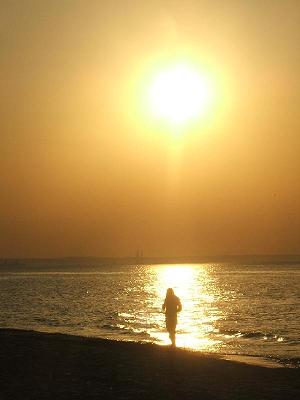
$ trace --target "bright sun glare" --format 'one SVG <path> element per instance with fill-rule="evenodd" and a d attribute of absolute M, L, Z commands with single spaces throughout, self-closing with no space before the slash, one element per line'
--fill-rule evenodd
<path fill-rule="evenodd" d="M 198 118 L 204 114 L 210 104 L 212 96 L 212 90 L 208 78 L 203 75 L 194 68 L 187 65 L 179 64 L 162 71 L 155 76 L 150 86 L 149 95 L 150 108 L 154 115 L 159 118 L 167 121 L 172 124 L 178 125 L 192 119 Z"/>

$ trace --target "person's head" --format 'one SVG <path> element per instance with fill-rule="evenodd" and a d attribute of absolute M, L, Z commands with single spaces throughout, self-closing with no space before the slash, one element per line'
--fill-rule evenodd
<path fill-rule="evenodd" d="M 172 297 L 176 294 L 174 294 L 174 290 L 172 288 L 168 288 L 166 293 L 166 297 Z"/>

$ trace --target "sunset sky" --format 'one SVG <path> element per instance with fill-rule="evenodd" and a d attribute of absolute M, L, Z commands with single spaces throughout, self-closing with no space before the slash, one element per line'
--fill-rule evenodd
<path fill-rule="evenodd" d="M 300 0 L 179 0 L 143 0 L 89 1 L 46 0 L 4 1 L 0 5 L 1 72 L 0 123 L 0 257 L 116 256 L 131 256 L 140 248 L 149 256 L 183 256 L 237 254 L 300 254 L 300 77 Z M 191 118 L 180 123 L 165 119 L 151 110 L 151 91 L 158 76 L 182 65 L 209 83 L 210 104 Z"/>

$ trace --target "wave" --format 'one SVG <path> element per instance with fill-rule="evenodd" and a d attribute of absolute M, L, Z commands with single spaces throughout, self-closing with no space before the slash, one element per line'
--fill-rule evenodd
<path fill-rule="evenodd" d="M 100 326 L 102 327 L 101 328 L 109 331 L 117 333 L 121 335 L 130 335 L 142 338 L 150 338 L 150 334 L 148 333 L 144 330 L 140 330 L 126 327 L 122 325 L 114 325 L 108 324 L 104 324 Z"/>
<path fill-rule="evenodd" d="M 286 341 L 286 338 L 277 334 L 258 331 L 247 331 L 243 332 L 236 330 L 220 330 L 215 333 L 219 335 L 244 339 L 251 339 L 272 340 L 280 342 L 282 341 Z"/>
<path fill-rule="evenodd" d="M 272 360 L 278 363 L 283 365 L 284 367 L 295 368 L 300 368 L 300 359 L 299 357 L 291 358 L 286 358 L 272 357 L 268 357 Z"/>

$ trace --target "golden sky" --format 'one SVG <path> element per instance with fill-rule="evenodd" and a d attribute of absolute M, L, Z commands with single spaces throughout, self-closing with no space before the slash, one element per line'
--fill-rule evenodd
<path fill-rule="evenodd" d="M 300 253 L 300 111 L 300 0 L 241 0 L 129 1 L 3 0 L 0 7 L 1 68 L 0 91 L 0 184 L 0 257 L 89 256 L 119 256 L 134 255 L 137 248 L 143 248 L 146 256 Z M 148 86 L 155 75 L 179 63 L 190 65 L 211 80 L 215 95 L 214 102 L 206 115 L 177 127 L 154 117 L 149 111 L 145 100 Z"/>

